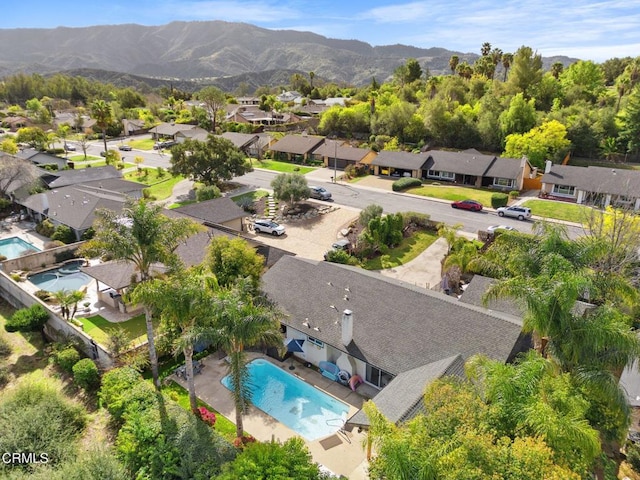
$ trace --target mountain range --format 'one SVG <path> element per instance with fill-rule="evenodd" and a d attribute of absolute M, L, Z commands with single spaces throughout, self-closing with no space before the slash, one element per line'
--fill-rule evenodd
<path fill-rule="evenodd" d="M 77 28 L 60 27 L 53 29 L 0 29 L 0 77 L 20 72 L 47 74 L 58 72 L 80 75 L 90 74 L 91 78 L 110 77 L 113 84 L 123 84 L 123 74 L 132 82 L 149 80 L 183 82 L 184 86 L 214 84 L 225 90 L 232 90 L 243 81 L 250 88 L 287 84 L 292 73 L 308 74 L 313 71 L 317 79 L 358 86 L 367 84 L 374 78 L 380 82 L 388 80 L 395 69 L 409 58 L 414 58 L 433 75 L 450 73 L 449 60 L 454 53 L 463 61 L 474 63 L 479 54 L 450 51 L 444 48 L 420 48 L 404 45 L 374 46 L 361 41 L 332 39 L 312 33 L 289 30 L 270 30 L 243 23 L 216 21 L 174 22 L 160 26 L 143 26 L 135 24 L 107 25 Z M 546 67 L 557 61 L 567 65 L 577 60 L 566 57 L 548 57 L 543 59 Z"/>

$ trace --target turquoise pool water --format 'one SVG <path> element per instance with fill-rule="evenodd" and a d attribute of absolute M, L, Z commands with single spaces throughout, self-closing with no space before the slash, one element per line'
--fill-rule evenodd
<path fill-rule="evenodd" d="M 42 272 L 29 276 L 28 280 L 40 289 L 52 292 L 63 290 L 73 291 L 78 290 L 89 283 L 92 278 L 86 274 L 79 271 L 79 267 L 84 263 L 80 260 L 76 262 L 69 262 L 58 268 Z"/>
<path fill-rule="evenodd" d="M 258 408 L 293 430 L 308 441 L 312 441 L 333 434 L 338 431 L 343 424 L 349 409 L 348 405 L 321 391 L 265 360 L 257 359 L 248 364 L 250 389 L 252 393 L 252 403 Z M 232 390 L 230 376 L 225 376 L 221 382 L 227 389 Z"/>
<path fill-rule="evenodd" d="M 8 259 L 12 259 L 17 258 L 26 251 L 30 253 L 40 251 L 38 248 L 18 237 L 9 237 L 11 238 L 0 239 L 0 254 Z"/>

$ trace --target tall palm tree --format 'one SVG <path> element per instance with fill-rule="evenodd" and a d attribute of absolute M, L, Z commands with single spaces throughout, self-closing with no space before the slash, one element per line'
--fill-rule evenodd
<path fill-rule="evenodd" d="M 204 228 L 198 224 L 188 219 L 171 219 L 162 214 L 162 206 L 149 203 L 141 199 L 128 201 L 120 213 L 105 209 L 96 211 L 96 219 L 94 223 L 95 236 L 81 248 L 82 254 L 90 256 L 104 256 L 117 260 L 123 260 L 132 262 L 142 283 L 151 279 L 151 269 L 154 264 L 161 263 L 170 269 L 177 268 L 181 262 L 175 252 L 180 243 Z M 144 304 L 148 344 L 152 374 L 155 387 L 159 389 L 158 361 L 154 339 L 152 311 L 149 305 Z"/>
<path fill-rule="evenodd" d="M 73 318 L 77 311 L 77 305 L 81 300 L 85 298 L 85 293 L 81 291 L 71 291 L 64 289 L 55 292 L 53 296 L 60 307 L 61 313 L 64 319 L 68 321 Z"/>
<path fill-rule="evenodd" d="M 191 411 L 198 416 L 197 401 L 194 378 L 193 361 L 194 346 L 204 336 L 207 329 L 212 324 L 213 299 L 213 291 L 218 288 L 214 275 L 205 276 L 196 268 L 165 279 L 154 279 L 137 285 L 135 291 L 135 297 L 147 305 L 153 305 L 155 310 L 160 313 L 161 321 L 171 328 L 177 328 L 180 334 L 179 338 L 175 341 L 176 353 L 182 352 L 185 358 L 185 367 Z"/>
<path fill-rule="evenodd" d="M 513 54 L 511 53 L 503 53 L 502 58 L 502 65 L 504 69 L 504 74 L 503 81 L 507 82 L 506 81 L 508 72 L 513 62 Z"/>
<path fill-rule="evenodd" d="M 457 55 L 453 55 L 450 57 L 449 64 L 452 73 L 453 76 L 456 72 L 457 67 L 459 63 L 459 56 Z"/>
<path fill-rule="evenodd" d="M 90 109 L 92 115 L 96 121 L 96 124 L 101 130 L 104 146 L 104 151 L 107 152 L 106 132 L 107 126 L 112 122 L 113 116 L 113 112 L 111 107 L 108 103 L 103 100 L 95 100 L 91 105 Z"/>
<path fill-rule="evenodd" d="M 227 353 L 229 359 L 228 370 L 231 378 L 232 390 L 236 413 L 236 434 L 238 439 L 243 437 L 243 415 L 245 407 L 251 399 L 251 393 L 248 387 L 248 376 L 247 361 L 245 349 L 259 345 L 272 346 L 282 346 L 282 337 L 279 327 L 279 312 L 269 306 L 258 303 L 247 291 L 251 291 L 250 286 L 246 285 L 241 280 L 236 287 L 220 291 L 216 296 L 214 311 L 215 319 L 215 326 L 211 336 L 213 343 Z"/>

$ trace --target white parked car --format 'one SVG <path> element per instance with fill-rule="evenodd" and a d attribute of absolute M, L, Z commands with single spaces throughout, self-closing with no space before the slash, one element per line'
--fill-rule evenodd
<path fill-rule="evenodd" d="M 492 225 L 487 228 L 487 232 L 492 233 L 496 232 L 498 230 L 504 230 L 508 231 L 517 232 L 518 230 L 513 227 L 505 225 Z"/>
<path fill-rule="evenodd" d="M 285 227 L 273 221 L 269 220 L 256 220 L 253 224 L 254 231 L 257 233 L 262 233 L 260 232 L 271 234 L 275 236 L 282 236 L 285 232 Z"/>
<path fill-rule="evenodd" d="M 530 208 L 517 206 L 513 206 L 509 207 L 501 207 L 497 209 L 498 216 L 506 216 L 516 218 L 519 220 L 526 220 L 531 218 L 531 212 Z"/>

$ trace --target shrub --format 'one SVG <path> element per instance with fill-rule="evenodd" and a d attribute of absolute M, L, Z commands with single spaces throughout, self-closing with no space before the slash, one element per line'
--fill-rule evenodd
<path fill-rule="evenodd" d="M 405 190 L 409 188 L 418 187 L 422 185 L 422 181 L 420 179 L 411 177 L 407 177 L 399 179 L 393 182 L 392 187 L 392 191 L 401 191 Z"/>
<path fill-rule="evenodd" d="M 494 193 L 491 198 L 491 204 L 493 208 L 497 208 L 506 206 L 508 202 L 508 195 L 503 193 Z"/>
<path fill-rule="evenodd" d="M 60 247 L 65 245 L 64 242 L 63 242 L 59 240 L 54 240 L 56 241 L 52 241 L 46 242 L 44 244 L 44 249 L 47 250 Z"/>
<path fill-rule="evenodd" d="M 54 360 L 55 364 L 62 368 L 66 372 L 73 373 L 73 369 L 74 365 L 80 361 L 80 355 L 75 347 L 68 347 L 54 354 Z"/>
<path fill-rule="evenodd" d="M 4 335 L 0 335 L 0 357 L 6 357 L 10 355 L 12 351 L 12 347 L 11 344 L 8 339 Z"/>
<path fill-rule="evenodd" d="M 37 331 L 41 329 L 49 318 L 49 314 L 41 304 L 37 303 L 29 307 L 18 310 L 5 322 L 5 329 L 9 332 L 14 332 L 19 331 L 23 332 L 32 331 Z"/>
<path fill-rule="evenodd" d="M 127 412 L 141 411 L 157 403 L 154 387 L 151 383 L 145 381 L 140 373 L 128 366 L 111 370 L 103 375 L 102 380 L 102 384 L 99 393 L 100 402 L 117 421 L 121 421 L 126 411 Z"/>
<path fill-rule="evenodd" d="M 51 237 L 52 240 L 62 242 L 63 244 L 67 244 L 76 242 L 76 238 L 75 234 L 71 228 L 65 225 L 58 225 L 55 229 L 54 233 Z"/>
<path fill-rule="evenodd" d="M 49 219 L 46 219 L 41 222 L 37 224 L 35 228 L 36 232 L 46 237 L 50 237 L 54 234 L 55 228 L 53 224 Z"/>
<path fill-rule="evenodd" d="M 3 255 L 0 255 L 0 262 L 2 262 L 8 259 L 7 258 L 7 257 Z"/>
<path fill-rule="evenodd" d="M 68 250 L 56 252 L 54 256 L 56 263 L 60 263 L 71 259 L 77 258 L 76 253 L 76 249 L 71 249 L 73 250 Z"/>
<path fill-rule="evenodd" d="M 158 178 L 162 178 L 166 175 L 166 171 L 163 167 L 159 166 L 156 168 L 157 176 Z"/>
<path fill-rule="evenodd" d="M 81 236 L 81 240 L 83 241 L 92 239 L 95 235 L 95 231 L 93 227 L 90 227 L 86 230 L 85 230 Z"/>
<path fill-rule="evenodd" d="M 88 358 L 84 358 L 73 365 L 72 369 L 74 381 L 78 385 L 85 390 L 92 390 L 98 387 L 100 382 L 100 375 L 97 367 L 94 361 Z"/>
<path fill-rule="evenodd" d="M 10 379 L 10 375 L 9 368 L 6 366 L 0 366 L 0 387 L 4 386 L 8 383 Z"/>
<path fill-rule="evenodd" d="M 145 188 L 142 190 L 143 196 L 146 199 L 150 199 L 151 195 L 151 191 L 150 188 Z"/>
<path fill-rule="evenodd" d="M 362 226 L 366 227 L 373 218 L 378 218 L 382 216 L 383 211 L 383 207 L 379 205 L 375 204 L 370 204 L 361 211 L 359 215 L 359 222 Z"/>
<path fill-rule="evenodd" d="M 335 263 L 355 266 L 359 263 L 357 259 L 344 250 L 333 249 L 327 252 L 326 256 L 326 260 L 330 262 Z"/>
<path fill-rule="evenodd" d="M 209 186 L 202 186 L 196 190 L 196 200 L 199 202 L 212 199 L 221 197 L 221 193 L 219 188 L 213 184 Z"/>
<path fill-rule="evenodd" d="M 12 273 L 11 272 L 10 277 L 14 282 L 20 282 L 24 281 L 20 274 L 16 273 Z"/>
<path fill-rule="evenodd" d="M 435 222 L 430 221 L 430 215 L 425 213 L 415 212 L 403 212 L 403 218 L 404 226 L 413 225 L 421 228 L 430 229 L 435 229 Z"/>
<path fill-rule="evenodd" d="M 513 198 L 517 198 L 519 196 L 520 192 L 518 190 L 514 190 L 509 192 L 509 197 Z"/>
<path fill-rule="evenodd" d="M 84 408 L 69 400 L 52 385 L 50 380 L 33 380 L 23 382 L 1 398 L 0 406 L 0 452 L 21 452 L 48 453 L 48 466 L 54 466 L 74 457 L 78 447 L 76 441 L 86 426 L 86 414 Z M 21 465 L 16 464 L 14 468 L 31 469 L 34 465 L 26 463 Z"/>
<path fill-rule="evenodd" d="M 0 198 L 0 210 L 4 210 L 11 206 L 12 204 L 11 200 L 3 198 Z"/>
<path fill-rule="evenodd" d="M 47 301 L 49 300 L 52 295 L 51 292 L 44 290 L 37 290 L 34 295 L 39 299 L 46 302 Z"/>
<path fill-rule="evenodd" d="M 205 407 L 200 407 L 199 406 L 198 411 L 202 420 L 209 425 L 213 427 L 215 424 L 217 419 L 215 413 L 210 411 Z"/>
<path fill-rule="evenodd" d="M 126 167 L 125 166 L 124 162 L 118 162 L 115 166 L 116 169 L 118 170 L 122 170 Z"/>

